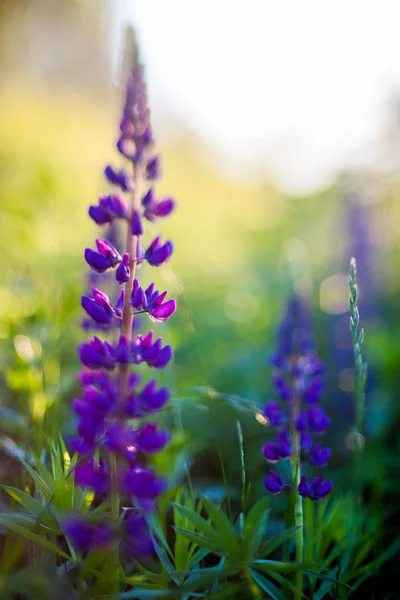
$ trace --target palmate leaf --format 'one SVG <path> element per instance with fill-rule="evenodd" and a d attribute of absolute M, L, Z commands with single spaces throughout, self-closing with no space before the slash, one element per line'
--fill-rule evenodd
<path fill-rule="evenodd" d="M 263 542 L 260 548 L 259 555 L 263 557 L 267 556 L 272 553 L 278 548 L 287 542 L 290 538 L 294 536 L 296 532 L 301 526 L 296 526 L 291 528 L 284 531 L 280 534 L 270 540 Z"/>
<path fill-rule="evenodd" d="M 315 571 L 307 569 L 306 569 L 302 571 L 309 576 L 315 577 L 324 581 L 327 582 L 333 583 L 333 584 L 341 586 L 351 591 L 352 587 L 342 581 L 341 581 L 330 575 L 319 573 Z"/>
<path fill-rule="evenodd" d="M 208 549 L 204 548 L 199 548 L 198 550 L 193 553 L 187 566 L 189 570 L 193 568 L 200 563 L 200 561 L 204 559 L 210 552 Z"/>
<path fill-rule="evenodd" d="M 25 468 L 29 473 L 33 479 L 37 487 L 41 492 L 47 499 L 52 499 L 54 495 L 54 491 L 53 489 L 51 479 L 49 485 L 48 477 L 43 478 L 39 473 L 35 471 L 27 461 L 16 454 L 16 458 L 22 463 Z M 49 474 L 45 468 L 43 468 L 49 477 Z"/>
<path fill-rule="evenodd" d="M 202 535 L 196 533 L 192 531 L 187 530 L 174 526 L 174 530 L 179 534 L 184 536 L 188 539 L 198 544 L 202 548 L 204 548 L 217 554 L 221 554 L 222 552 L 220 548 L 218 543 L 212 541 L 208 538 Z"/>
<path fill-rule="evenodd" d="M 263 538 L 269 514 L 269 510 L 267 507 L 269 502 L 267 498 L 261 498 L 250 510 L 245 519 L 243 527 L 244 533 L 243 543 L 245 548 L 246 559 L 250 561 L 255 556 Z"/>
<path fill-rule="evenodd" d="M 2 485 L 1 487 L 15 500 L 21 504 L 25 508 L 36 517 L 37 522 L 42 522 L 49 527 L 53 529 L 57 529 L 57 523 L 54 517 L 50 514 L 48 506 L 39 502 L 28 494 L 16 488 L 10 486 Z"/>
<path fill-rule="evenodd" d="M 162 565 L 173 581 L 179 586 L 180 581 L 178 577 L 176 577 L 175 572 L 175 568 L 164 549 L 160 545 L 152 535 L 153 544 L 157 555 Z"/>
<path fill-rule="evenodd" d="M 231 554 L 237 553 L 239 549 L 238 541 L 235 534 L 233 527 L 225 513 L 212 502 L 208 498 L 204 497 L 203 502 L 205 508 L 218 533 L 224 541 L 224 545 L 229 546 Z"/>
<path fill-rule="evenodd" d="M 251 564 L 254 568 L 258 568 L 263 571 L 268 572 L 272 572 L 274 571 L 280 573 L 300 571 L 311 573 L 310 569 L 316 565 L 312 564 L 309 564 L 301 562 L 284 562 L 272 560 L 267 560 L 257 559 L 259 560 L 254 560 Z"/>
<path fill-rule="evenodd" d="M 228 577 L 236 575 L 240 569 L 239 567 L 222 565 L 221 564 L 213 567 L 198 569 L 194 569 L 190 571 L 182 572 L 176 572 L 176 575 L 180 577 L 187 577 L 185 583 L 179 586 L 179 594 L 187 594 L 199 588 L 202 588 L 210 586 L 218 580 L 225 579 Z"/>
<path fill-rule="evenodd" d="M 195 526 L 202 536 L 204 536 L 209 539 L 211 543 L 212 543 L 218 547 L 221 541 L 221 537 L 219 533 L 202 517 L 197 513 L 191 509 L 185 506 L 172 503 L 175 508 Z M 174 528 L 177 530 L 181 530 L 181 528 Z"/>
<path fill-rule="evenodd" d="M 57 533 L 41 524 L 37 524 L 34 519 L 30 519 L 25 516 L 10 514 L 5 515 L 0 515 L 0 524 L 14 532 L 36 543 L 45 549 L 60 555 L 69 560 L 72 558 L 62 550 L 60 549 L 58 545 L 45 538 L 43 534 L 49 533 L 53 534 Z"/>
<path fill-rule="evenodd" d="M 285 600 L 285 597 L 278 587 L 270 581 L 268 580 L 253 569 L 249 568 L 249 572 L 251 576 L 254 581 L 262 590 L 266 592 L 269 598 L 273 598 L 273 600 Z"/>

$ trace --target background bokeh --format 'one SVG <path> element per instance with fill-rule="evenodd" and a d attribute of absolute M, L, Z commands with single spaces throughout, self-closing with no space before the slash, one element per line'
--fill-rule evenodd
<path fill-rule="evenodd" d="M 396 506 L 399 490 L 394 476 L 398 452 L 400 346 L 399 285 L 400 221 L 400 101 L 397 96 L 400 60 L 392 34 L 396 3 L 359 3 L 359 13 L 352 7 L 341 30 L 341 3 L 329 3 L 336 25 L 334 30 L 312 2 L 305 13 L 279 11 L 272 61 L 262 33 L 263 19 L 269 18 L 268 32 L 273 29 L 274 3 L 250 2 L 251 10 L 239 1 L 226 10 L 212 10 L 203 2 L 180 3 L 16 0 L 0 2 L 0 429 L 3 448 L 12 440 L 23 445 L 74 429 L 68 404 L 77 392 L 77 344 L 82 340 L 80 296 L 88 284 L 83 252 L 97 234 L 86 210 L 106 188 L 103 166 L 118 159 L 115 147 L 120 100 L 118 59 L 121 55 L 124 22 L 133 16 L 149 77 L 149 95 L 165 172 L 158 191 L 177 199 L 177 210 L 164 229 L 177 248 L 172 261 L 155 276 L 178 298 L 178 312 L 167 326 L 163 325 L 163 334 L 176 350 L 174 364 L 165 377 L 175 390 L 179 412 L 187 439 L 196 451 L 192 469 L 201 484 L 210 485 L 220 477 L 215 445 L 217 436 L 233 488 L 240 472 L 235 411 L 230 402 L 192 389 L 206 386 L 262 405 L 271 394 L 269 356 L 288 295 L 294 291 L 308 296 L 312 308 L 318 351 L 327 364 L 329 387 L 324 404 L 332 417 L 333 470 L 339 480 L 352 452 L 348 437 L 353 417 L 353 361 L 348 330 L 347 273 L 352 254 L 359 264 L 360 308 L 369 365 L 366 435 L 372 443 L 367 478 L 381 480 L 388 506 Z M 260 481 L 266 467 L 259 450 L 269 431 L 250 414 L 241 416 L 245 437 L 245 454 L 249 473 Z M 294 58 L 303 40 L 314 69 Z M 209 425 L 211 409 L 217 415 L 218 435 Z M 0 477 L 9 477 L 7 460 L 0 460 Z M 279 103 L 279 77 L 296 84 L 283 86 Z M 374 49 L 364 56 L 360 54 L 357 43 Z M 316 93 L 320 110 L 312 121 Z M 303 165 L 307 177 L 301 177 L 296 161 Z M 370 88 L 365 72 L 375 74 Z M 305 34 L 315 31 L 315 45 Z M 268 108 L 268 85 L 274 111 Z M 324 44 L 320 29 L 330 33 Z M 190 44 L 189 27 L 197 33 Z M 293 28 L 293 18 L 304 19 Z M 357 128 L 348 126 L 357 117 Z"/>

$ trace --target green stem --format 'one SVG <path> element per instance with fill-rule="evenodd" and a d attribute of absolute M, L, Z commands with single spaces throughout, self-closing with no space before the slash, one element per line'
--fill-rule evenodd
<path fill-rule="evenodd" d="M 114 526 L 117 530 L 119 524 L 120 502 L 118 484 L 118 473 L 117 462 L 115 453 L 110 452 L 109 456 L 111 473 L 111 515 Z M 120 590 L 119 573 L 119 540 L 116 534 L 112 549 L 112 557 L 115 562 L 115 566 L 113 582 L 113 588 L 112 595 L 118 596 Z"/>
<path fill-rule="evenodd" d="M 295 558 L 297 562 L 303 562 L 304 558 L 304 527 L 303 504 L 303 499 L 297 491 L 301 478 L 301 463 L 300 459 L 301 447 L 300 432 L 296 429 L 296 425 L 299 411 L 299 398 L 294 394 L 293 405 L 293 427 L 292 431 L 293 447 L 293 457 L 291 461 L 293 485 L 296 491 L 294 510 L 294 520 L 295 526 L 299 527 L 295 535 Z M 301 600 L 302 596 L 303 582 L 303 574 L 299 569 L 295 575 L 295 583 L 294 600 Z"/>
<path fill-rule="evenodd" d="M 295 557 L 297 562 L 303 562 L 304 558 L 304 528 L 303 505 L 303 499 L 297 492 L 296 496 L 294 517 L 295 525 L 299 527 L 295 535 Z M 303 579 L 303 575 L 302 571 L 298 570 L 295 576 L 295 586 L 296 590 L 294 594 L 295 600 L 300 600 L 302 597 Z M 296 468 L 294 485 L 298 488 L 301 477 L 301 472 L 300 461 L 298 457 Z"/>
<path fill-rule="evenodd" d="M 129 343 L 132 338 L 132 327 L 134 316 L 132 312 L 131 299 L 136 270 L 138 250 L 138 237 L 133 235 L 131 229 L 131 224 L 134 211 L 140 206 L 140 197 L 144 179 L 144 169 L 143 165 L 135 165 L 133 174 L 134 186 L 131 199 L 130 219 L 128 221 L 126 244 L 126 251 L 130 257 L 130 276 L 125 285 L 125 291 L 121 327 L 121 335 L 124 335 Z M 117 532 L 119 527 L 120 513 L 120 501 L 118 481 L 118 465 L 115 453 L 110 452 L 109 457 L 111 469 L 111 513 L 112 521 Z M 128 392 L 129 364 L 121 364 L 119 368 L 119 404 L 122 406 Z M 113 556 L 115 560 L 115 594 L 119 594 L 119 546 L 118 535 L 113 548 Z"/>

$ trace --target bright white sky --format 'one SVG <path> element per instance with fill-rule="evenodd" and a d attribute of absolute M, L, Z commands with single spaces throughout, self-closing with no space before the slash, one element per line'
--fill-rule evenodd
<path fill-rule="evenodd" d="M 381 132 L 389 102 L 400 88 L 400 0 L 111 0 L 113 14 L 115 56 L 120 27 L 130 21 L 137 30 L 148 78 L 152 103 L 158 117 L 169 115 L 179 119 L 229 157 L 235 166 L 238 159 L 265 171 L 281 186 L 299 191 L 313 188 L 327 181 L 337 169 L 349 164 L 357 164 L 370 155 L 373 142 Z"/>

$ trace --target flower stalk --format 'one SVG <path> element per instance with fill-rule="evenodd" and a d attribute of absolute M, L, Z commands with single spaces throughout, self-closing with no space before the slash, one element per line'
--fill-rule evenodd
<path fill-rule="evenodd" d="M 350 329 L 354 354 L 355 372 L 355 406 L 356 410 L 355 423 L 353 430 L 354 445 L 358 457 L 360 456 L 361 448 L 361 436 L 364 428 L 365 416 L 365 393 L 367 377 L 367 362 L 363 360 L 362 352 L 362 348 L 364 341 L 364 330 L 359 328 L 359 314 L 358 307 L 357 266 L 356 259 L 353 257 L 350 262 L 350 273 L 348 278 L 349 288 Z"/>
<path fill-rule="evenodd" d="M 265 488 L 272 494 L 279 494 L 286 488 L 292 488 L 287 513 L 287 526 L 291 527 L 294 523 L 298 528 L 295 535 L 295 557 L 298 562 L 303 562 L 304 554 L 304 532 L 303 499 L 308 498 L 313 501 L 322 501 L 332 490 L 332 481 L 324 481 L 324 476 L 315 477 L 308 483 L 305 472 L 305 460 L 316 469 L 327 465 L 331 453 L 330 449 L 321 447 L 321 443 L 315 439 L 324 434 L 331 420 L 318 405 L 325 388 L 325 380 L 323 376 L 324 366 L 315 352 L 313 337 L 304 300 L 294 296 L 289 303 L 285 316 L 278 330 L 278 348 L 271 360 L 274 370 L 272 381 L 277 396 L 280 401 L 272 400 L 264 407 L 264 415 L 272 428 L 277 429 L 276 442 L 268 441 L 263 448 L 263 455 L 269 463 L 277 463 L 283 460 L 289 460 L 291 467 L 291 483 L 287 483 L 276 471 L 270 470 L 269 476 L 264 479 Z M 296 570 L 294 600 L 302 599 L 303 577 L 301 570 Z"/>
<path fill-rule="evenodd" d="M 156 380 L 152 379 L 139 389 L 142 377 L 138 369 L 140 365 L 163 370 L 172 358 L 172 347 L 163 344 L 162 338 L 154 339 L 152 330 L 142 334 L 132 335 L 135 315 L 147 313 L 151 321 L 164 322 L 172 316 L 176 308 L 175 299 L 166 300 L 167 291 L 160 293 L 152 283 L 144 290 L 136 277 L 137 265 L 146 262 L 152 267 L 161 267 L 172 256 L 173 246 L 171 241 L 162 242 L 158 234 L 144 251 L 141 247 L 145 231 L 143 219 L 152 224 L 171 214 L 175 202 L 170 198 L 157 200 L 152 183 L 161 175 L 160 160 L 155 151 L 142 66 L 135 60 L 127 82 L 126 93 L 117 148 L 130 168 L 118 170 L 108 165 L 104 172 L 108 184 L 118 191 L 100 197 L 98 205 L 89 206 L 89 216 L 101 227 L 122 221 L 127 230 L 125 251 L 121 252 L 106 239 L 96 239 L 96 249 L 86 248 L 85 259 L 95 273 L 113 272 L 120 292 L 115 303 L 100 289 L 92 286 L 92 297 L 82 296 L 82 306 L 97 329 L 104 333 L 114 328 L 118 334 L 113 342 L 96 337 L 80 346 L 79 353 L 83 368 L 80 378 L 83 385 L 82 398 L 73 400 L 73 407 L 78 417 L 78 436 L 70 441 L 70 448 L 81 456 L 75 469 L 75 484 L 96 493 L 99 501 L 109 496 L 111 509 L 99 523 L 76 515 L 65 521 L 65 529 L 70 541 L 80 551 L 89 551 L 107 545 L 116 563 L 114 593 L 119 591 L 119 558 L 121 553 L 142 560 L 154 555 L 154 548 L 147 521 L 147 514 L 156 511 L 158 499 L 168 484 L 149 466 L 147 457 L 162 450 L 170 440 L 170 432 L 159 430 L 157 424 L 149 419 L 164 408 L 169 399 L 169 390 L 164 387 L 158 388 Z M 121 516 L 121 498 L 124 503 L 124 512 Z"/>

